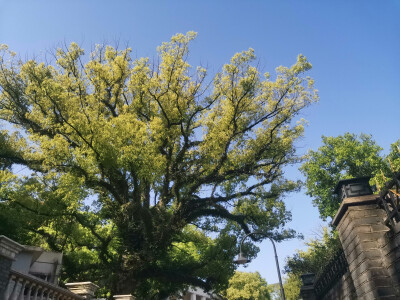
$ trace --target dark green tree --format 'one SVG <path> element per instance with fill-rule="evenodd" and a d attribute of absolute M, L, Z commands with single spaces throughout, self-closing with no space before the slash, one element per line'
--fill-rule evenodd
<path fill-rule="evenodd" d="M 364 176 L 369 176 L 373 177 L 378 174 L 383 170 L 387 173 L 387 166 L 381 153 L 382 148 L 377 145 L 370 135 L 362 134 L 358 135 L 347 133 L 342 136 L 334 137 L 322 137 L 323 145 L 316 151 L 310 150 L 307 156 L 306 162 L 299 168 L 306 178 L 305 183 L 307 195 L 312 196 L 314 205 L 318 207 L 321 218 L 333 217 L 339 207 L 340 203 L 339 197 L 333 193 L 334 188 L 339 180 Z"/>

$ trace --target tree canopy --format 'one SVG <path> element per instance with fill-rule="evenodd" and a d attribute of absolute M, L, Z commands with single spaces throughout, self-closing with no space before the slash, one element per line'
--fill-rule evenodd
<path fill-rule="evenodd" d="M 35 240 L 52 249 L 66 253 L 66 280 L 92 280 L 109 287 L 112 293 L 131 293 L 141 296 L 160 298 L 188 284 L 217 290 L 226 283 L 233 271 L 232 259 L 236 251 L 237 236 L 256 230 L 261 231 L 278 240 L 293 236 L 294 232 L 283 227 L 290 217 L 282 201 L 284 194 L 297 189 L 298 183 L 284 179 L 282 168 L 297 161 L 294 142 L 303 134 L 303 121 L 294 119 L 300 111 L 318 99 L 312 79 L 303 75 L 312 65 L 300 54 L 292 67 L 278 67 L 274 81 L 267 72 L 263 77 L 254 65 L 255 55 L 252 49 L 238 53 L 210 80 L 204 67 L 193 68 L 188 64 L 189 44 L 197 34 L 190 32 L 185 35 L 179 33 L 158 48 L 159 59 L 152 61 L 147 58 L 132 59 L 131 49 L 119 50 L 110 46 L 97 46 L 89 56 L 75 43 L 54 53 L 54 61 L 21 60 L 3 44 L 0 49 L 0 119 L 6 124 L 14 124 L 14 128 L 0 132 L 0 196 L 2 209 L 12 212 L 1 216 L 12 227 L 14 213 L 27 222 L 19 225 L 25 239 Z M 25 169 L 22 175 L 15 172 L 17 165 Z M 206 236 L 214 231 L 214 240 Z M 226 271 L 216 276 L 216 269 Z"/>
<path fill-rule="evenodd" d="M 268 285 L 266 281 L 262 278 L 258 272 L 250 273 L 246 272 L 242 272 L 236 271 L 235 273 L 229 281 L 229 286 L 225 293 L 226 298 L 230 300 L 269 300 L 271 299 Z"/>
<path fill-rule="evenodd" d="M 305 161 L 300 168 L 301 171 L 306 177 L 305 185 L 307 190 L 306 193 L 313 198 L 314 205 L 318 207 L 321 218 L 334 217 L 340 204 L 340 198 L 332 192 L 339 180 L 367 176 L 371 176 L 371 184 L 377 184 L 378 190 L 392 175 L 400 170 L 400 140 L 392 144 L 389 154 L 385 155 L 381 153 L 383 149 L 376 143 L 370 135 L 345 133 L 336 137 L 322 137 L 322 141 L 323 145 L 315 151 L 310 150 Z"/>
<path fill-rule="evenodd" d="M 321 218 L 334 217 L 340 204 L 340 200 L 338 196 L 333 193 L 334 188 L 338 181 L 344 179 L 366 176 L 374 176 L 379 173 L 382 168 L 386 168 L 384 158 L 381 154 L 382 148 L 378 146 L 371 136 L 364 134 L 358 135 L 347 133 L 342 136 L 332 137 L 322 137 L 323 145 L 316 151 L 310 150 L 308 154 L 306 162 L 299 168 L 306 177 L 305 185 L 309 196 L 313 197 L 313 204 L 318 207 Z"/>

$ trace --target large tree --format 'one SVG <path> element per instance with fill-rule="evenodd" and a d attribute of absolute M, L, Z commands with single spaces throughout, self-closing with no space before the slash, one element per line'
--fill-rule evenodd
<path fill-rule="evenodd" d="M 1 132 L 0 164 L 24 166 L 24 176 L 19 176 L 3 167 L 1 187 L 2 204 L 27 214 L 27 227 L 44 240 L 50 248 L 67 252 L 67 276 L 93 268 L 99 281 L 107 283 L 113 293 L 129 292 L 149 296 L 150 289 L 157 299 L 187 284 L 216 289 L 227 281 L 233 270 L 231 259 L 235 253 L 236 236 L 254 230 L 261 231 L 278 240 L 293 236 L 293 232 L 282 227 L 291 218 L 282 201 L 282 195 L 297 188 L 298 184 L 284 179 L 282 168 L 297 161 L 294 142 L 303 134 L 303 122 L 294 119 L 299 112 L 318 98 L 311 78 L 301 75 L 312 66 L 301 54 L 292 67 L 277 67 L 277 76 L 273 81 L 267 72 L 263 78 L 253 64 L 255 57 L 252 49 L 234 55 L 229 63 L 209 81 L 205 68 L 192 69 L 188 62 L 188 44 L 196 36 L 192 31 L 185 35 L 178 34 L 158 48 L 159 58 L 152 62 L 147 58 L 131 59 L 131 49 L 119 50 L 109 46 L 98 46 L 88 58 L 76 43 L 57 51 L 54 63 L 42 63 L 36 60 L 21 61 L 5 45 L 0 48 L 0 119 L 15 126 L 12 133 L 5 131 Z M 224 275 L 217 276 L 215 269 L 228 270 Z M 204 234 L 215 231 L 213 240 Z M 78 267 L 89 260 L 89 266 Z"/>

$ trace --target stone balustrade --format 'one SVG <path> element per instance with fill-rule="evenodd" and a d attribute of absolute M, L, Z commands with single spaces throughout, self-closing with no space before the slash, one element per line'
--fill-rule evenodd
<path fill-rule="evenodd" d="M 18 271 L 11 270 L 8 284 L 5 293 L 3 300 L 80 300 L 84 299 L 84 298 L 67 290 L 38 278 L 17 272 Z"/>

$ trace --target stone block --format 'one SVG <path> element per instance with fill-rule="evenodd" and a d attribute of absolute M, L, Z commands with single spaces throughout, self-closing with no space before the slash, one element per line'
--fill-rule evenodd
<path fill-rule="evenodd" d="M 389 232 L 390 230 L 386 225 L 382 224 L 371 224 L 372 231 L 377 232 Z"/>
<path fill-rule="evenodd" d="M 348 259 L 348 261 L 349 271 L 352 272 L 361 265 L 360 264 L 367 260 L 361 251 L 357 251 L 357 249 L 355 249 L 351 254 Z"/>
<path fill-rule="evenodd" d="M 355 246 L 359 244 L 360 241 L 355 231 L 350 231 L 346 239 L 341 240 L 342 246 L 345 251 L 352 251 L 352 250 Z"/>
<path fill-rule="evenodd" d="M 347 210 L 349 210 L 348 217 L 352 219 L 353 221 L 357 219 L 365 219 L 365 213 L 363 209 L 356 209 L 353 207 L 352 207 Z"/>
<path fill-rule="evenodd" d="M 136 298 L 134 296 L 130 295 L 116 295 L 112 297 L 115 299 L 113 300 L 135 300 Z"/>
<path fill-rule="evenodd" d="M 353 219 L 350 223 L 354 226 L 365 225 L 381 225 L 388 229 L 383 223 L 383 219 L 379 217 L 375 217 L 365 217 L 357 219 Z"/>
<path fill-rule="evenodd" d="M 371 225 L 357 225 L 359 226 L 354 226 L 354 229 L 352 229 L 358 233 L 368 233 L 372 232 L 372 230 Z"/>
<path fill-rule="evenodd" d="M 361 242 L 366 241 L 377 241 L 381 246 L 383 239 L 382 241 L 383 235 L 383 234 L 379 232 L 361 233 L 363 232 L 357 234 Z"/>
<path fill-rule="evenodd" d="M 73 283 L 69 283 L 65 284 L 68 290 L 87 299 L 91 299 L 94 297 L 95 293 L 99 287 L 95 284 L 91 282 L 75 282 Z"/>
<path fill-rule="evenodd" d="M 23 246 L 16 242 L 10 239 L 3 235 L 0 235 L 0 256 L 2 256 L 8 259 L 14 260 L 16 255 L 22 250 L 24 249 L 24 246 Z"/>
<path fill-rule="evenodd" d="M 395 297 L 395 294 L 393 292 L 393 288 L 391 287 L 377 287 L 376 289 L 378 298 L 379 297 L 380 298 L 386 297 L 384 298 L 391 297 Z"/>
<path fill-rule="evenodd" d="M 364 247 L 362 248 L 366 250 L 363 251 L 364 256 L 369 259 L 382 259 L 382 253 L 379 249 L 375 248 L 370 248 Z M 364 246 L 363 244 L 362 246 Z"/>

